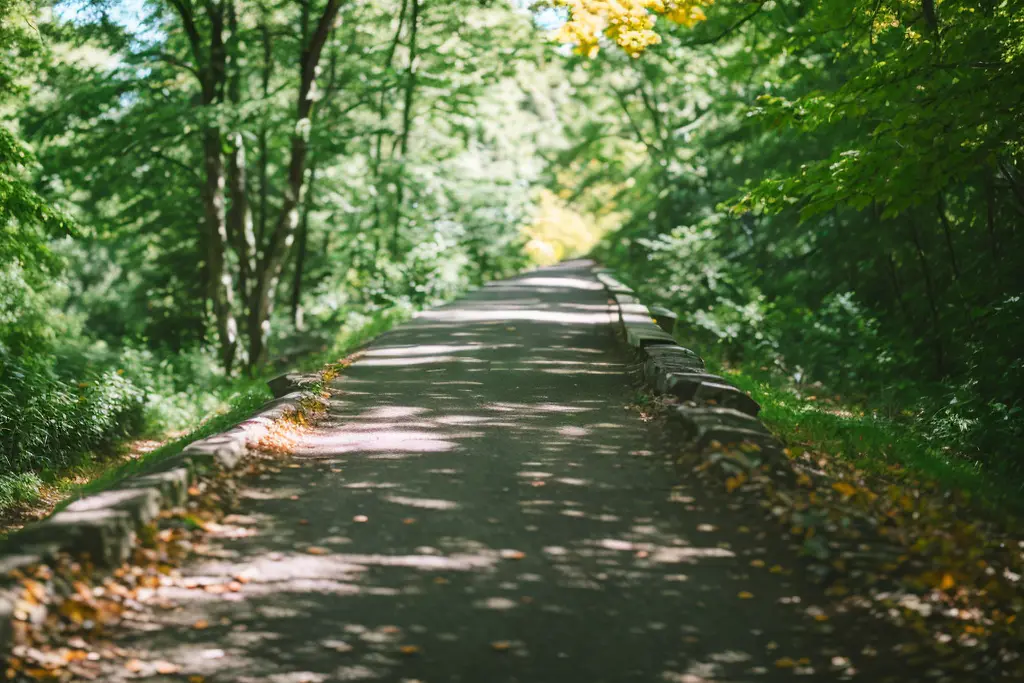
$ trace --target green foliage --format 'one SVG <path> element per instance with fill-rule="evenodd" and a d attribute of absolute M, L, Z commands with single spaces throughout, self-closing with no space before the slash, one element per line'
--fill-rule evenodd
<path fill-rule="evenodd" d="M 4 510 L 17 505 L 30 504 L 34 503 L 38 500 L 40 488 L 44 482 L 34 473 L 20 473 L 18 474 L 0 474 L 0 510 Z"/>
<path fill-rule="evenodd" d="M 530 216 L 543 169 L 543 151 L 565 145 L 555 111 L 563 72 L 527 15 L 510 2 L 391 0 L 381 3 L 343 3 L 327 29 L 319 62 L 307 70 L 316 28 L 334 3 L 146 2 L 139 16 L 128 16 L 118 2 L 46 3 L 0 0 L 0 297 L 0 462 L 8 473 L 40 473 L 48 480 L 80 463 L 94 463 L 126 436 L 185 430 L 228 405 L 247 410 L 266 394 L 261 381 L 277 367 L 313 363 L 420 307 L 431 305 L 528 264 L 520 226 Z M 309 72 L 317 74 L 308 97 L 295 104 Z"/>
<path fill-rule="evenodd" d="M 697 344 L 743 366 L 770 368 L 780 386 L 819 386 L 886 416 L 901 415 L 930 448 L 945 448 L 967 468 L 1024 483 L 1015 443 L 1024 428 L 1021 285 L 1024 154 L 1018 104 L 1024 96 L 1022 3 L 941 2 L 930 18 L 918 2 L 716 4 L 707 21 L 691 30 L 664 27 L 663 40 L 635 61 L 609 50 L 595 60 L 577 60 L 580 107 L 567 111 L 576 144 L 559 161 L 558 186 L 587 211 L 607 204 L 609 186 L 623 225 L 597 252 L 653 299 L 678 311 Z"/>

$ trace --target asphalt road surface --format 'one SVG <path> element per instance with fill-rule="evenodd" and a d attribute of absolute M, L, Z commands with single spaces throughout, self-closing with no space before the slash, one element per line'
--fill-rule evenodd
<path fill-rule="evenodd" d="M 675 465 L 665 428 L 636 407 L 638 393 L 607 297 L 585 262 L 571 262 L 486 286 L 449 306 L 435 309 L 377 339 L 335 383 L 330 417 L 307 436 L 280 470 L 244 480 L 236 522 L 249 529 L 184 567 L 192 583 L 225 583 L 242 574 L 249 581 L 237 592 L 219 593 L 184 587 L 160 589 L 178 608 L 157 610 L 120 630 L 117 641 L 145 661 L 168 660 L 182 669 L 165 680 L 268 682 L 374 681 L 570 683 L 838 680 L 916 679 L 889 651 L 899 640 L 867 619 L 835 613 L 756 505 L 735 502 L 724 490 L 708 490 Z"/>

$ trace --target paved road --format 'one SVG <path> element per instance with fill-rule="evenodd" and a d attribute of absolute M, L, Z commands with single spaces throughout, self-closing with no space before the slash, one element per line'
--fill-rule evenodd
<path fill-rule="evenodd" d="M 163 591 L 183 608 L 155 614 L 150 624 L 121 633 L 120 642 L 148 659 L 167 659 L 210 681 L 293 683 L 301 681 L 403 681 L 486 683 L 595 683 L 795 680 L 791 664 L 805 657 L 802 680 L 840 680 L 845 656 L 861 667 L 883 658 L 862 657 L 859 650 L 874 637 L 857 621 L 813 618 L 822 599 L 799 574 L 771 573 L 767 567 L 795 568 L 797 561 L 754 510 L 740 509 L 726 493 L 703 491 L 670 463 L 660 427 L 629 406 L 636 396 L 606 297 L 584 262 L 574 262 L 494 284 L 380 337 L 338 381 L 329 421 L 302 442 L 292 467 L 245 482 L 241 514 L 255 535 L 224 541 L 219 557 L 201 557 L 186 569 L 192 577 L 222 583 L 245 571 L 253 578 L 240 592 L 222 595 L 184 589 Z M 191 628 L 197 620 L 209 621 L 209 629 Z"/>

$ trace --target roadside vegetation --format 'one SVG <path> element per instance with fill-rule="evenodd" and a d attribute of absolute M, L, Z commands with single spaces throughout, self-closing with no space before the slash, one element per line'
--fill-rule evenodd
<path fill-rule="evenodd" d="M 101 473 L 133 439 L 163 440 L 191 432 L 210 414 L 244 410 L 265 398 L 264 378 L 341 348 L 337 332 L 439 302 L 490 279 L 588 251 L 618 270 L 648 298 L 680 312 L 682 335 L 764 404 L 764 417 L 791 445 L 826 450 L 888 477 L 923 478 L 964 489 L 996 507 L 1016 508 L 1024 473 L 1015 445 L 1024 433 L 1020 282 L 1024 188 L 1019 103 L 1024 95 L 1021 2 L 712 3 L 708 0 L 555 0 L 539 3 L 401 0 L 376 3 L 150 0 L 139 2 L 0 0 L 0 510 L 62 494 Z"/>

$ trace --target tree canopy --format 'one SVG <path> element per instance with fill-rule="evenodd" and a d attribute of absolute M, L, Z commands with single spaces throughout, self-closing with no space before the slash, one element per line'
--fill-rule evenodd
<path fill-rule="evenodd" d="M 165 425 L 201 413 L 206 389 L 327 345 L 344 324 L 387 310 L 422 307 L 531 264 L 591 251 L 626 272 L 649 295 L 683 313 L 692 336 L 731 363 L 767 368 L 790 383 L 848 395 L 866 410 L 911 416 L 934 438 L 977 463 L 1020 474 L 1007 450 L 1022 430 L 1021 261 L 1024 14 L 1019 0 L 851 0 L 845 3 L 708 0 L 451 0 L 208 0 L 79 1 L 1 0 L 0 10 L 0 397 L 5 424 L 34 425 L 5 431 L 2 451 L 13 471 L 48 463 L 55 426 L 80 421 L 56 452 L 78 452 L 147 420 Z"/>

